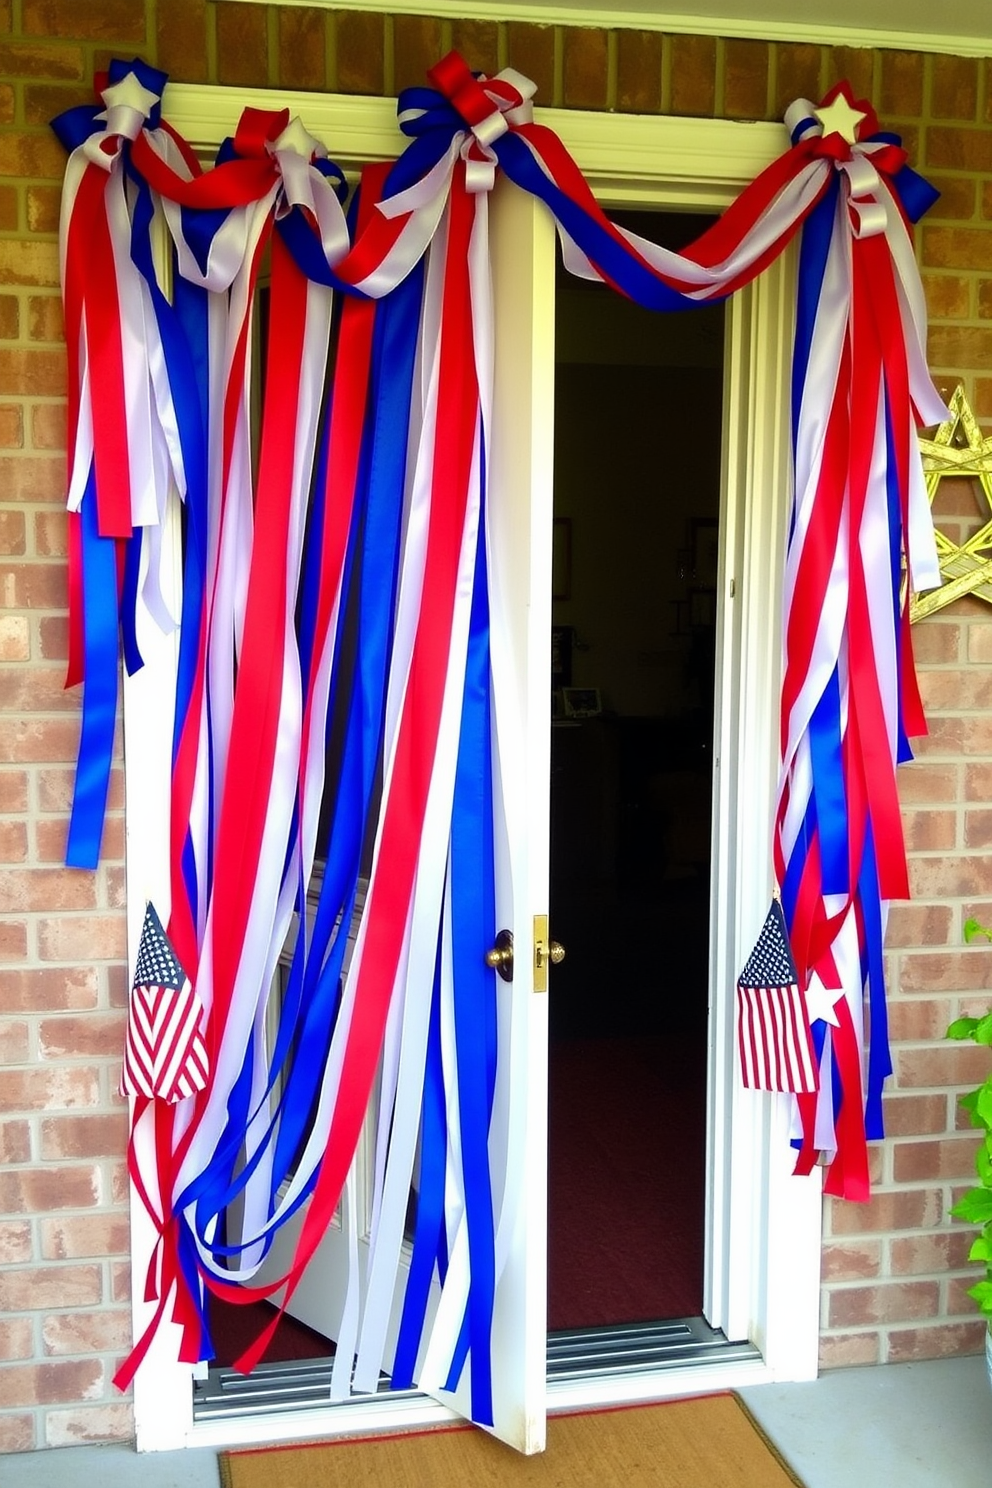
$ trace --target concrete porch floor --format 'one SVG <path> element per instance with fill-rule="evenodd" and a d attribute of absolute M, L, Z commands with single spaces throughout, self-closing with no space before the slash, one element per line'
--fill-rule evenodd
<path fill-rule="evenodd" d="M 992 1393 L 983 1356 L 830 1372 L 811 1383 L 751 1386 L 740 1392 L 756 1419 L 807 1488 L 987 1488 L 992 1479 Z M 99 1488 L 219 1488 L 217 1453 L 211 1449 L 137 1455 L 127 1443 L 0 1455 L 0 1488 L 62 1488 L 66 1484 L 94 1483 Z M 700 1484 L 698 1488 L 725 1488 L 721 1485 Z"/>

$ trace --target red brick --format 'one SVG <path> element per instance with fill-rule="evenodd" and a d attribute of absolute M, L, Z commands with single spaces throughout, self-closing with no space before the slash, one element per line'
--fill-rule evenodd
<path fill-rule="evenodd" d="M 931 319 L 960 320 L 969 318 L 971 314 L 971 281 L 967 278 L 946 274 L 924 273 L 921 277 L 926 298 L 928 314 Z"/>
<path fill-rule="evenodd" d="M 427 85 L 427 71 L 443 56 L 441 20 L 427 15 L 396 15 L 393 19 L 394 51 L 394 87 L 397 93 L 408 87 Z M 527 69 L 515 61 L 516 66 L 526 73 Z"/>
<path fill-rule="evenodd" d="M 663 43 L 660 32 L 622 29 L 617 32 L 617 107 L 620 111 L 647 114 L 659 113 L 661 106 Z"/>
<path fill-rule="evenodd" d="M 471 70 L 493 75 L 499 70 L 498 55 L 498 25 L 491 20 L 453 19 L 452 24 L 452 47 L 459 52 Z"/>
<path fill-rule="evenodd" d="M 59 501 L 64 526 L 65 514 L 61 509 L 66 487 L 66 463 L 64 457 L 56 455 L 15 455 L 0 458 L 0 483 L 7 499 L 30 503 Z"/>
<path fill-rule="evenodd" d="M 12 1119 L 0 1122 L 0 1163 L 9 1164 L 29 1162 L 31 1157 L 31 1126 L 27 1120 Z"/>
<path fill-rule="evenodd" d="M 902 992 L 917 991 L 932 993 L 939 990 L 959 991 L 992 987 L 992 955 L 987 954 L 980 943 L 957 950 L 903 955 L 900 965 L 900 984 Z"/>
<path fill-rule="evenodd" d="M 871 98 L 872 90 L 873 68 L 875 54 L 871 49 L 849 46 L 830 47 L 826 51 L 827 74 L 830 80 L 847 79 L 850 84 L 856 98 Z"/>
<path fill-rule="evenodd" d="M 4 294 L 0 296 L 0 339 L 9 340 L 16 340 L 19 335 L 20 311 L 20 303 L 16 295 Z"/>
<path fill-rule="evenodd" d="M 128 1350 L 131 1340 L 131 1320 L 128 1310 L 120 1309 L 113 1311 L 91 1311 L 54 1314 L 45 1318 L 42 1327 L 44 1355 L 53 1357 L 104 1352 L 122 1353 Z"/>
<path fill-rule="evenodd" d="M 14 122 L 16 106 L 16 97 L 13 84 L 5 82 L 0 82 L 0 125 L 8 125 Z"/>
<path fill-rule="evenodd" d="M 38 510 L 35 514 L 34 526 L 35 552 L 40 557 L 65 557 L 68 549 L 68 533 L 67 514 L 64 506 L 53 510 L 49 509 Z"/>
<path fill-rule="evenodd" d="M 202 83 L 208 81 L 207 60 L 207 13 L 206 0 L 168 0 L 168 4 L 156 6 L 157 63 L 173 80 L 191 83 Z"/>
<path fill-rule="evenodd" d="M 75 40 L 110 42 L 114 41 L 145 42 L 145 0 L 101 0 L 98 6 L 79 5 L 77 0 L 23 0 L 23 30 L 26 35 L 63 37 Z"/>
<path fill-rule="evenodd" d="M 974 1086 L 986 1077 L 988 1070 L 988 1056 L 986 1051 L 974 1045 L 963 1043 L 953 1043 L 934 1048 L 898 1048 L 893 1051 L 898 1084 L 901 1089 L 924 1088 L 939 1088 L 951 1086 Z"/>
<path fill-rule="evenodd" d="M 61 299 L 54 295 L 28 297 L 28 332 L 30 339 L 61 344 L 64 340 L 64 329 Z"/>
<path fill-rule="evenodd" d="M 977 181 L 969 177 L 943 176 L 933 172 L 928 178 L 933 186 L 942 193 L 939 199 L 929 210 L 928 221 L 943 220 L 967 221 L 974 217 L 977 209 Z"/>
<path fill-rule="evenodd" d="M 9 1453 L 31 1451 L 37 1444 L 35 1438 L 35 1420 L 33 1415 L 21 1413 L 2 1413 L 0 1417 L 0 1452 Z"/>
<path fill-rule="evenodd" d="M 20 194 L 17 186 L 2 184 L 0 188 L 0 230 L 7 232 L 14 232 L 20 229 Z"/>
<path fill-rule="evenodd" d="M 950 127 L 931 125 L 926 132 L 926 155 L 925 164 L 932 167 L 968 171 L 984 175 L 992 169 L 992 141 L 987 130 L 978 128 Z"/>
<path fill-rule="evenodd" d="M 285 87 L 318 91 L 324 91 L 326 84 L 326 12 L 316 7 L 305 6 L 292 8 L 280 7 L 278 11 L 278 81 Z"/>
<path fill-rule="evenodd" d="M 43 812 L 67 812 L 71 805 L 75 770 L 49 768 L 39 770 L 36 779 L 39 809 Z M 111 772 L 108 794 L 108 809 L 121 810 L 124 804 L 124 773 L 122 768 L 115 768 Z"/>
<path fill-rule="evenodd" d="M 974 1171 L 975 1139 L 967 1135 L 935 1140 L 896 1143 L 893 1152 L 893 1174 L 896 1182 L 916 1182 L 922 1180 L 967 1178 Z"/>
<path fill-rule="evenodd" d="M 23 821 L 0 822 L 0 863 L 13 864 L 22 864 L 27 858 L 27 823 Z M 0 875 L 6 876 L 6 870 L 0 870 Z M 2 903 L 2 889 L 0 889 L 0 903 Z"/>
<path fill-rule="evenodd" d="M 880 1359 L 880 1335 L 876 1332 L 835 1335 L 820 1335 L 818 1361 L 822 1369 L 851 1367 L 877 1364 Z"/>
<path fill-rule="evenodd" d="M 535 102 L 541 106 L 552 106 L 560 102 L 555 95 L 555 29 L 550 26 L 542 26 L 516 21 L 506 23 L 507 62 L 536 84 Z M 397 42 L 397 57 L 399 54 L 399 22 L 401 18 L 397 17 L 394 23 Z M 627 33 L 621 32 L 620 37 Z"/>
<path fill-rule="evenodd" d="M 0 770 L 0 811 L 13 813 L 26 811 L 28 804 L 28 775 L 24 770 Z"/>
<path fill-rule="evenodd" d="M 992 847 L 992 810 L 984 811 L 970 811 L 965 814 L 964 839 L 965 846 L 970 849 Z"/>
<path fill-rule="evenodd" d="M 967 1323 L 942 1323 L 935 1326 L 912 1329 L 892 1329 L 888 1332 L 885 1359 L 888 1363 L 911 1362 L 917 1360 L 964 1356 L 981 1352 L 984 1346 L 986 1324 L 981 1320 Z"/>
<path fill-rule="evenodd" d="M 716 85 L 716 40 L 711 37 L 676 35 L 670 40 L 672 93 L 671 112 L 678 115 L 712 116 L 715 109 Z"/>
<path fill-rule="evenodd" d="M 608 38 L 607 31 L 589 27 L 567 27 L 564 33 L 563 44 L 563 100 L 566 107 L 595 110 L 605 109 L 607 105 L 608 75 Z"/>
<path fill-rule="evenodd" d="M 0 1225 L 0 1265 L 8 1266 L 29 1263 L 33 1258 L 33 1236 L 31 1223 L 23 1221 L 2 1221 Z M 1 1350 L 0 1358 L 4 1357 Z"/>
<path fill-rule="evenodd" d="M 913 1281 L 915 1282 L 882 1283 L 867 1287 L 838 1288 L 828 1295 L 828 1324 L 831 1328 L 861 1326 L 872 1323 L 906 1321 L 935 1316 L 939 1308 L 939 1284 L 934 1281 Z"/>
<path fill-rule="evenodd" d="M 70 80 L 83 78 L 85 69 L 85 54 L 82 47 L 60 43 L 14 41 L 0 45 L 0 75 L 22 78 L 31 77 Z"/>
<path fill-rule="evenodd" d="M 67 1410 L 47 1410 L 44 1421 L 45 1446 L 51 1448 L 72 1446 L 88 1443 L 101 1443 L 132 1440 L 134 1436 L 133 1408 L 128 1401 L 118 1403 L 89 1406 L 74 1404 Z"/>
<path fill-rule="evenodd" d="M 9 670 L 5 676 L 0 675 L 0 711 L 11 713 L 48 713 L 66 711 L 75 713 L 78 709 L 78 699 L 73 691 L 65 689 L 65 668 L 36 666 L 29 669 Z"/>
<path fill-rule="evenodd" d="M 104 1366 L 100 1360 L 67 1360 L 58 1362 L 26 1365 L 13 1365 L 0 1368 L 0 1406 L 63 1404 L 77 1400 L 91 1399 L 104 1393 Z"/>
<path fill-rule="evenodd" d="M 33 241 L 0 241 L 0 283 L 36 286 L 55 286 L 59 283 L 58 252 L 57 243 Z M 61 388 L 49 388 L 44 391 L 57 392 Z"/>
<path fill-rule="evenodd" d="M 890 1138 L 941 1133 L 948 1129 L 948 1098 L 945 1094 L 923 1095 L 904 1095 L 891 1092 L 886 1094 L 884 1101 L 885 1131 Z"/>
<path fill-rule="evenodd" d="M 881 1264 L 881 1242 L 875 1239 L 858 1242 L 837 1242 L 825 1244 L 821 1254 L 821 1278 L 826 1283 L 843 1282 L 877 1277 Z"/>
<path fill-rule="evenodd" d="M 0 572 L 0 592 L 4 606 L 15 609 L 64 609 L 67 603 L 66 574 L 63 565 L 28 562 L 6 564 Z"/>
<path fill-rule="evenodd" d="M 59 114 L 71 108 L 92 102 L 93 90 L 88 82 L 81 80 L 77 83 L 53 82 L 47 81 L 27 82 L 23 87 L 24 109 L 24 122 L 30 125 L 46 125 Z"/>
<path fill-rule="evenodd" d="M 218 78 L 225 85 L 268 87 L 269 83 L 267 8 L 252 4 L 240 3 L 226 3 L 215 7 Z"/>
<path fill-rule="evenodd" d="M 0 1108 L 12 1111 L 67 1109 L 96 1106 L 100 1099 L 98 1071 L 93 1067 L 72 1065 L 55 1068 L 0 1069 Z"/>
<path fill-rule="evenodd" d="M 992 762 L 967 762 L 964 769 L 964 798 L 968 801 L 986 802 L 992 798 Z"/>
<path fill-rule="evenodd" d="M 6 556 L 20 556 L 26 552 L 26 526 L 23 512 L 11 510 L 0 510 L 0 553 Z"/>
<path fill-rule="evenodd" d="M 933 1227 L 942 1221 L 944 1210 L 943 1196 L 940 1189 L 876 1191 L 865 1205 L 827 1200 L 825 1207 L 829 1233 L 834 1236 L 883 1233 L 899 1230 L 915 1230 Z"/>
<path fill-rule="evenodd" d="M 968 1253 L 973 1237 L 972 1233 L 957 1229 L 944 1232 L 933 1232 L 923 1235 L 893 1239 L 890 1246 L 891 1269 L 894 1275 L 919 1275 L 927 1273 L 945 1274 L 949 1271 L 964 1268 L 968 1262 Z"/>
<path fill-rule="evenodd" d="M 983 855 L 964 858 L 911 858 L 909 862 L 911 894 L 914 898 L 934 899 L 984 896 L 992 891 L 992 861 Z"/>
<path fill-rule="evenodd" d="M 0 1320 L 0 1359 L 10 1361 L 28 1359 L 33 1356 L 35 1350 L 32 1321 L 28 1318 Z"/>
<path fill-rule="evenodd" d="M 19 615 L 0 616 L 0 660 L 8 662 L 22 662 L 30 659 L 30 628 L 27 616 Z"/>
<path fill-rule="evenodd" d="M 58 961 L 70 964 L 92 960 L 123 960 L 126 953 L 125 920 L 122 915 L 66 916 L 43 918 L 38 923 L 40 958 L 44 961 Z"/>
<path fill-rule="evenodd" d="M 929 810 L 917 810 L 903 812 L 903 827 L 907 851 L 935 851 L 954 848 L 957 841 L 957 814 L 953 811 Z"/>
<path fill-rule="evenodd" d="M 880 53 L 881 74 L 879 100 L 883 117 L 890 116 L 919 118 L 923 113 L 924 58 L 922 54 L 907 51 L 885 50 Z"/>
<path fill-rule="evenodd" d="M 727 118 L 736 119 L 761 120 L 769 117 L 768 88 L 770 45 L 764 41 L 728 38 L 724 43 L 723 54 L 724 94 L 724 113 Z"/>
<path fill-rule="evenodd" d="M 960 660 L 964 628 L 958 621 L 945 615 L 927 619 L 926 624 L 915 626 L 912 631 L 913 648 L 917 664 L 922 667 L 928 664 L 942 664 Z"/>
<path fill-rule="evenodd" d="M 64 175 L 66 160 L 65 152 L 51 131 L 10 130 L 0 135 L 0 175 L 17 178 L 31 178 L 61 181 Z M 28 245 L 13 242 L 4 246 L 12 259 L 26 252 Z M 47 279 L 43 282 L 58 282 Z M 0 283 L 4 277 L 0 272 Z M 36 282 L 29 279 L 22 282 Z"/>
<path fill-rule="evenodd" d="M 38 1027 L 39 1051 L 42 1059 L 119 1057 L 123 1047 L 124 1017 L 120 1011 L 43 1019 Z"/>
<path fill-rule="evenodd" d="M 384 90 L 384 58 L 385 54 L 384 19 L 379 15 L 356 12 L 338 12 L 335 16 L 336 29 L 337 85 L 340 91 L 347 94 L 381 94 Z M 433 57 L 432 62 L 440 59 Z"/>
<path fill-rule="evenodd" d="M 979 79 L 977 59 L 939 54 L 932 57 L 931 112 L 934 118 L 967 120 L 971 121 L 977 118 Z"/>
<path fill-rule="evenodd" d="M 127 1213 L 103 1213 L 44 1218 L 40 1219 L 41 1255 L 44 1260 L 70 1260 L 128 1254 L 130 1241 Z"/>
<path fill-rule="evenodd" d="M 40 655 L 43 660 L 55 660 L 66 662 L 68 655 L 68 621 L 66 617 L 42 617 L 39 622 L 39 633 Z"/>
<path fill-rule="evenodd" d="M 66 408 L 64 404 L 42 404 L 32 405 L 30 416 L 32 446 L 37 449 L 46 449 L 64 450 L 67 444 L 66 433 Z"/>
<path fill-rule="evenodd" d="M 66 1210 L 95 1208 L 104 1201 L 103 1186 L 99 1169 L 95 1166 L 78 1167 L 58 1166 L 0 1170 L 0 1211 L 12 1214 L 46 1214 Z M 29 1302 L 29 1306 L 68 1305 L 70 1299 L 56 1292 L 50 1301 Z M 50 1273 L 54 1279 L 61 1268 L 53 1268 Z M 99 1300 L 98 1294 L 90 1300 Z M 16 1304 L 10 1310 L 19 1310 Z"/>
<path fill-rule="evenodd" d="M 27 1022 L 4 1020 L 0 1020 L 0 1064 L 13 1065 L 26 1063 L 30 1056 L 30 1036 Z"/>
<path fill-rule="evenodd" d="M 66 388 L 66 366 L 64 350 L 25 348 L 14 349 L 0 348 L 0 393 L 28 396 L 64 395 Z"/>
<path fill-rule="evenodd" d="M 0 448 L 7 449 L 21 448 L 23 444 L 23 411 L 18 405 L 0 405 Z"/>
<path fill-rule="evenodd" d="M 27 955 L 27 926 L 25 921 L 0 922 L 0 961 L 5 962 L 23 961 Z"/>
<path fill-rule="evenodd" d="M 113 1301 L 130 1302 L 132 1294 L 132 1288 L 131 1267 L 127 1261 L 111 1262 L 110 1270 L 111 1276 L 111 1297 Z"/>
<path fill-rule="evenodd" d="M 0 894 L 6 896 L 12 909 L 27 911 L 45 911 L 85 909 L 96 907 L 95 883 L 92 874 L 81 870 L 23 869 L 14 872 L 0 874 Z"/>
<path fill-rule="evenodd" d="M 99 995 L 99 972 L 92 965 L 73 968 L 8 970 L 0 981 L 0 1010 L 9 1013 L 19 1011 L 35 1013 L 58 1010 L 83 1010 L 97 1007 Z"/>

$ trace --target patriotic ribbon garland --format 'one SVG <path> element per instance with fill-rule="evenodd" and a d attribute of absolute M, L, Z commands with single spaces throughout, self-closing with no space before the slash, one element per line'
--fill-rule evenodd
<path fill-rule="evenodd" d="M 718 301 L 752 279 L 801 233 L 793 398 L 795 490 L 785 582 L 785 646 L 774 864 L 812 1030 L 820 1087 L 797 1097 L 798 1170 L 826 1158 L 828 1192 L 867 1196 L 866 1138 L 881 1135 L 880 1088 L 888 1069 L 881 953 L 887 900 L 908 893 L 894 769 L 923 725 L 900 586 L 904 564 L 914 590 L 940 582 L 914 427 L 944 416 L 925 369 L 925 313 L 908 229 L 934 195 L 847 87 L 788 111 L 791 145 L 688 250 L 676 255 L 608 222 L 558 137 L 531 118 L 532 83 L 513 71 L 480 78 L 453 52 L 399 100 L 399 125 L 411 142 L 394 166 L 370 168 L 346 222 L 340 174 L 297 120 L 250 108 L 207 171 L 159 115 L 165 77 L 139 62 L 112 64 L 99 106 L 55 121 L 70 154 L 63 213 L 63 278 L 70 363 L 70 682 L 85 682 L 83 725 L 68 861 L 96 863 L 113 738 L 119 629 L 129 667 L 138 667 L 136 610 L 169 627 L 159 538 L 173 491 L 186 503 L 183 595 L 173 754 L 170 937 L 202 1003 L 206 1086 L 175 1103 L 136 1088 L 129 1167 L 160 1238 L 144 1288 L 155 1317 L 117 1378 L 127 1384 L 167 1311 L 183 1326 L 182 1357 L 210 1357 L 207 1291 L 240 1303 L 277 1294 L 284 1308 L 337 1211 L 358 1253 L 352 1162 L 378 1080 L 371 1256 L 364 1296 L 354 1268 L 340 1323 L 332 1395 L 372 1387 L 385 1366 L 396 1384 L 454 1388 L 468 1368 L 474 1419 L 492 1422 L 491 1324 L 515 1203 L 494 1155 L 513 1147 L 508 1050 L 514 1012 L 482 958 L 495 933 L 494 841 L 507 833 L 496 740 L 513 736 L 513 695 L 493 684 L 486 498 L 493 370 L 487 196 L 499 169 L 554 213 L 567 268 L 658 310 Z M 250 456 L 251 343 L 263 257 L 272 267 L 257 482 Z M 392 1358 L 385 1346 L 413 1172 L 420 1161 L 411 1269 Z M 277 1279 L 256 1280 L 283 1225 L 302 1210 L 298 1238 Z M 323 798 L 333 801 L 316 911 L 307 913 Z M 153 224 L 165 224 L 173 292 L 167 299 L 150 249 Z M 276 1001 L 276 965 L 293 924 L 297 935 L 285 988 Z M 261 1358 L 279 1315 L 239 1364 Z M 238 1235 L 226 1227 L 235 1202 L 244 1215 Z M 372 850 L 360 919 L 363 851 Z"/>

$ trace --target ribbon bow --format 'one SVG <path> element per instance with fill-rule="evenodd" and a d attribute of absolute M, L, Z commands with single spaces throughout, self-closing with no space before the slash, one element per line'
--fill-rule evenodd
<path fill-rule="evenodd" d="M 511 67 L 492 77 L 472 73 L 459 53 L 452 51 L 427 73 L 437 89 L 408 89 L 401 95 L 398 113 L 401 130 L 410 136 L 433 136 L 433 156 L 438 160 L 460 136 L 459 154 L 466 167 L 466 187 L 471 192 L 492 190 L 499 158 L 493 144 L 509 130 L 532 122 L 532 99 L 537 85 Z"/>
<path fill-rule="evenodd" d="M 853 236 L 858 239 L 884 234 L 888 218 L 882 178 L 909 220 L 916 221 L 937 197 L 933 188 L 906 165 L 907 156 L 897 136 L 880 133 L 877 118 L 868 100 L 856 100 L 848 83 L 842 82 L 828 92 L 820 106 L 813 106 L 808 99 L 797 99 L 786 112 L 785 121 L 795 144 L 804 144 L 813 158 L 829 158 L 846 182 L 850 224 Z"/>

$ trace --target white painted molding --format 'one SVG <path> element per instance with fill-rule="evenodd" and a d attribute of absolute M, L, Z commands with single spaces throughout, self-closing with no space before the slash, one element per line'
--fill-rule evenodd
<path fill-rule="evenodd" d="M 383 13 L 424 15 L 446 19 L 520 21 L 542 25 L 643 30 L 769 41 L 917 51 L 980 57 L 992 55 L 992 28 L 982 14 L 982 0 L 936 5 L 929 0 L 909 0 L 898 7 L 902 26 L 890 25 L 891 0 L 872 0 L 847 10 L 851 19 L 845 20 L 834 3 L 829 20 L 810 16 L 808 6 L 783 0 L 778 3 L 741 3 L 738 14 L 665 14 L 657 0 L 629 0 L 614 8 L 605 0 L 572 0 L 571 5 L 550 0 L 278 0 L 281 5 Z M 736 10 L 735 0 L 722 0 L 729 10 Z M 247 3 L 266 4 L 271 0 L 247 0 Z"/>
<path fill-rule="evenodd" d="M 709 209 L 728 202 L 788 145 L 784 124 L 693 119 L 689 130 L 684 119 L 667 116 L 618 114 L 537 108 L 535 118 L 557 132 L 602 200 L 635 203 L 640 197 L 656 199 L 660 184 L 668 188 L 665 199 L 690 206 L 704 200 Z M 244 107 L 288 107 L 327 148 L 332 159 L 345 169 L 373 160 L 394 160 L 408 142 L 396 124 L 395 102 L 391 99 L 320 93 L 169 84 L 162 103 L 167 118 L 197 151 L 212 154 L 219 140 L 232 133 Z"/>

